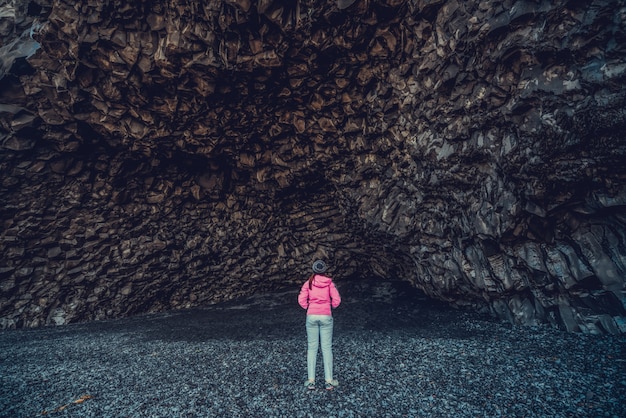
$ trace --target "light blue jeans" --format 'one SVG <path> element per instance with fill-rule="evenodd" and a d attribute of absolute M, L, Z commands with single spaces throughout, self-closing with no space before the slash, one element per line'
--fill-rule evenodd
<path fill-rule="evenodd" d="M 306 320 L 306 325 L 308 345 L 307 354 L 307 371 L 309 380 L 315 380 L 315 374 L 318 349 L 320 343 L 323 359 L 325 380 L 330 382 L 333 378 L 333 359 L 332 348 L 333 326 L 333 317 L 328 315 L 307 315 Z"/>

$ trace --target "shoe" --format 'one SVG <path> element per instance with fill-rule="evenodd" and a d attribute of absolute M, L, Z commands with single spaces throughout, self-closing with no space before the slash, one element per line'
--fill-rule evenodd
<path fill-rule="evenodd" d="M 331 390 L 335 389 L 339 385 L 337 380 L 334 379 L 330 381 L 326 381 L 325 385 L 325 389 L 327 390 Z"/>
<path fill-rule="evenodd" d="M 315 382 L 312 382 L 308 380 L 307 379 L 304 383 L 304 386 L 309 390 L 314 390 L 315 388 Z"/>

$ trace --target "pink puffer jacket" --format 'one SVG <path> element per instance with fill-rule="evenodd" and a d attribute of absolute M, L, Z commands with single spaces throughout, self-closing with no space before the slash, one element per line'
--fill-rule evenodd
<path fill-rule="evenodd" d="M 308 279 L 302 286 L 298 298 L 298 302 L 302 308 L 307 310 L 307 315 L 331 315 L 331 308 L 337 308 L 341 302 L 341 297 L 331 278 L 316 273 L 313 279 L 312 287 L 309 290 L 309 283 Z"/>

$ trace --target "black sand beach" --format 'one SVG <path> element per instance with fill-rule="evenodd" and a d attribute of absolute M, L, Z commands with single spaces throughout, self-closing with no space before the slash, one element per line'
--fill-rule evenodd
<path fill-rule="evenodd" d="M 8 330 L 0 332 L 0 417 L 340 417 L 623 417 L 626 398 L 625 337 L 573 334 L 547 327 L 519 327 L 478 314 L 455 311 L 422 298 L 408 297 L 394 288 L 363 292 L 343 290 L 344 302 L 335 312 L 335 375 L 341 385 L 334 391 L 308 391 L 302 386 L 306 376 L 304 313 L 297 304 L 294 291 L 216 305 L 208 308 L 141 316 L 125 319 L 28 330 Z M 322 380 L 321 359 L 318 363 L 318 379 Z"/>

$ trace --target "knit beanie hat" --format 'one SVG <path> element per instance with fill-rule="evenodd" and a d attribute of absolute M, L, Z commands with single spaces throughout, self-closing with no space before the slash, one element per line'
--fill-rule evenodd
<path fill-rule="evenodd" d="M 324 261 L 320 260 L 316 260 L 313 264 L 312 266 L 313 272 L 320 274 L 326 272 L 327 268 L 327 266 Z"/>

